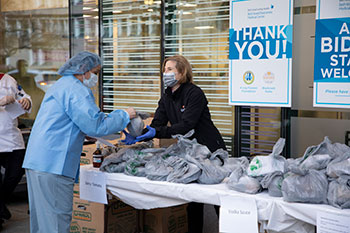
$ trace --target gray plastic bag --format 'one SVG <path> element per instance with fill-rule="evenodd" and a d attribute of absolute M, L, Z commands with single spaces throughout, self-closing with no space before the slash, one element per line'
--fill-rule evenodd
<path fill-rule="evenodd" d="M 309 156 L 304 160 L 301 162 L 300 167 L 304 169 L 312 169 L 321 170 L 326 168 L 332 159 L 332 157 L 328 154 L 315 154 L 311 156 Z"/>
<path fill-rule="evenodd" d="M 188 162 L 184 159 L 179 157 L 173 156 L 171 156 L 165 160 L 167 164 L 171 167 L 171 170 L 166 180 L 166 181 L 170 182 L 179 183 L 183 183 L 185 184 L 190 183 L 196 181 L 199 177 L 201 173 L 201 170 L 194 164 Z"/>
<path fill-rule="evenodd" d="M 284 177 L 282 172 L 277 171 L 277 172 L 272 173 L 265 176 L 260 182 L 261 186 L 266 189 L 268 189 L 268 193 L 270 196 L 277 197 L 282 197 L 282 193 L 281 188 Z"/>
<path fill-rule="evenodd" d="M 336 178 L 343 175 L 350 175 L 350 153 L 347 153 L 337 157 L 330 162 L 327 167 L 327 175 L 332 178 Z"/>
<path fill-rule="evenodd" d="M 327 197 L 327 201 L 328 199 L 329 204 L 335 207 L 343 209 L 345 208 L 349 209 L 350 207 L 350 176 L 342 176 L 335 180 L 330 182 Z"/>
<path fill-rule="evenodd" d="M 282 183 L 282 188 L 283 200 L 290 202 L 316 203 L 321 203 L 327 204 L 327 199 L 328 181 L 326 176 L 323 172 L 312 169 L 309 170 L 301 169 L 298 167 L 291 167 L 291 171 L 286 174 L 284 179 Z"/>
<path fill-rule="evenodd" d="M 136 111 L 136 115 L 138 115 L 134 118 L 132 118 L 127 126 L 127 129 L 130 135 L 134 137 L 136 137 L 142 135 L 142 132 L 144 128 L 144 124 L 143 120 L 144 120 L 150 117 L 150 114 L 145 112 Z"/>
<path fill-rule="evenodd" d="M 206 160 L 201 161 L 195 164 L 201 169 L 201 173 L 197 181 L 198 183 L 205 184 L 216 184 L 221 183 L 224 179 L 224 178 L 228 176 L 228 172 L 223 169 L 222 168 L 222 167 L 217 165 L 212 161 L 208 159 L 204 159 Z"/>
<path fill-rule="evenodd" d="M 243 162 L 234 166 L 231 166 L 232 171 L 227 182 L 227 184 L 228 188 L 237 191 L 247 193 L 254 194 L 260 191 L 261 189 L 260 182 L 255 178 L 248 176 L 245 172 L 249 164 L 244 162 L 243 158 Z"/>
<path fill-rule="evenodd" d="M 229 177 L 229 182 L 228 180 L 227 185 L 230 189 L 234 189 L 233 190 L 245 193 L 253 194 L 258 193 L 261 189 L 260 183 L 257 179 L 244 174 L 241 176 L 240 177 L 238 172 L 232 172 L 230 176 Z"/>
<path fill-rule="evenodd" d="M 150 161 L 146 163 L 145 167 L 146 177 L 151 180 L 164 181 L 166 181 L 167 178 L 172 169 L 168 165 L 163 157 L 159 155 L 155 156 L 150 160 Z"/>

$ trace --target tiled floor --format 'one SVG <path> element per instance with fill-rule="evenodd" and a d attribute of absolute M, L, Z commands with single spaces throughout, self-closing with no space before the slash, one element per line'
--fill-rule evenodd
<path fill-rule="evenodd" d="M 0 233 L 29 233 L 29 225 L 28 204 L 27 197 L 25 192 L 21 192 L 19 193 L 15 193 L 10 201 L 7 205 L 12 215 L 12 218 L 3 224 L 3 229 Z M 218 219 L 215 212 L 213 206 L 205 205 L 204 208 L 205 215 L 204 216 L 204 228 L 203 233 L 218 233 Z"/>

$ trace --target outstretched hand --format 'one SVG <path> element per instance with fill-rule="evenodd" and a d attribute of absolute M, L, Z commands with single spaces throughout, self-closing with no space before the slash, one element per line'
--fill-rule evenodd
<path fill-rule="evenodd" d="M 124 143 L 127 145 L 131 145 L 136 143 L 137 142 L 135 138 L 135 137 L 132 136 L 124 130 L 123 131 L 124 135 L 125 133 L 125 139 L 120 141 Z"/>
<path fill-rule="evenodd" d="M 155 128 L 153 128 L 148 125 L 145 127 L 149 130 L 146 133 L 137 137 L 136 138 L 137 141 L 142 141 L 147 139 L 151 139 L 154 138 L 154 137 L 156 133 L 156 132 Z"/>

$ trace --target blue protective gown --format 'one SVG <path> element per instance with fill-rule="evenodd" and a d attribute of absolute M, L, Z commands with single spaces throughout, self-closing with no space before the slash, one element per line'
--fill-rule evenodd
<path fill-rule="evenodd" d="M 123 110 L 116 110 L 106 115 L 97 107 L 91 90 L 82 84 L 83 83 L 73 76 L 63 76 L 49 89 L 44 98 L 32 129 L 28 144 L 24 161 L 23 168 L 75 178 L 78 172 L 80 164 L 80 157 L 84 139 L 86 135 L 98 137 L 115 133 L 124 129 L 130 121 L 128 113 Z"/>

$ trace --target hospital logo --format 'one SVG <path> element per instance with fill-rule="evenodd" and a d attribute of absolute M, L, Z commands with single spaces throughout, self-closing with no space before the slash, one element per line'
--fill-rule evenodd
<path fill-rule="evenodd" d="M 275 77 L 274 73 L 270 72 L 266 72 L 263 76 L 263 79 L 266 84 L 270 84 L 274 82 L 275 78 Z"/>
<path fill-rule="evenodd" d="M 254 81 L 254 76 L 253 72 L 249 71 L 246 71 L 243 76 L 243 81 L 247 84 L 249 85 L 253 83 Z"/>

